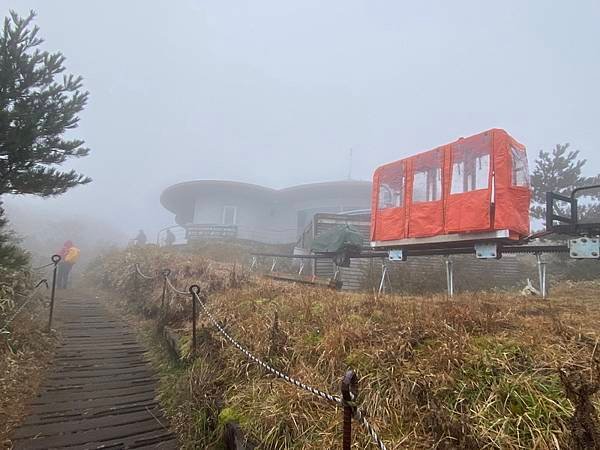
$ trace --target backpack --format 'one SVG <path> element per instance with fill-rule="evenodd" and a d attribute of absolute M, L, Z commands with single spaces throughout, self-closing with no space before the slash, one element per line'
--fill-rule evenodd
<path fill-rule="evenodd" d="M 80 254 L 80 250 L 79 249 L 75 247 L 71 247 L 68 251 L 64 259 L 66 263 L 73 264 L 75 264 L 79 258 Z"/>

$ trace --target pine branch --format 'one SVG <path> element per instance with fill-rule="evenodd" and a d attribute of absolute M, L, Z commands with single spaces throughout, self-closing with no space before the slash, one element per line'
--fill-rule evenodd
<path fill-rule="evenodd" d="M 87 156 L 90 150 L 81 139 L 65 139 L 65 131 L 76 129 L 80 120 L 78 115 L 86 106 L 89 94 L 84 90 L 82 77 L 64 73 L 65 58 L 60 52 L 50 53 L 37 48 L 44 42 L 39 36 L 39 27 L 32 25 L 36 14 L 32 11 L 24 19 L 11 10 L 9 17 L 5 18 L 0 40 L 0 193 L 26 193 L 44 196 L 60 194 L 77 185 L 88 183 L 90 179 L 73 171 L 63 172 L 56 167 L 69 159 Z"/>

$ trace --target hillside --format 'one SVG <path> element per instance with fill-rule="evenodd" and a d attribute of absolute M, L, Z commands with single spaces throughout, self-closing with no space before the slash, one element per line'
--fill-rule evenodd
<path fill-rule="evenodd" d="M 144 274 L 153 275 L 170 267 L 174 286 L 181 288 L 197 282 L 206 294 L 206 307 L 226 330 L 262 360 L 307 384 L 338 396 L 341 377 L 349 366 L 360 375 L 359 403 L 389 448 L 596 448 L 600 443 L 598 420 L 600 373 L 599 331 L 600 305 L 599 282 L 562 283 L 554 287 L 550 301 L 508 293 L 464 293 L 450 300 L 441 295 L 413 296 L 348 293 L 268 281 L 248 272 L 237 264 L 211 262 L 198 252 L 186 254 L 152 248 L 115 252 L 90 266 L 87 280 L 126 299 L 130 309 L 144 315 L 141 328 L 154 331 L 157 321 L 178 331 L 186 361 L 179 364 L 158 349 L 154 357 L 161 368 L 162 390 L 160 399 L 188 448 L 217 448 L 224 423 L 234 420 L 259 448 L 333 449 L 341 443 L 341 410 L 307 392 L 275 378 L 250 361 L 220 335 L 204 314 L 199 314 L 197 358 L 190 358 L 190 296 L 167 295 L 167 314 L 161 315 L 162 278 L 150 280 L 133 277 L 132 266 L 137 262 Z M 355 423 L 356 448 L 373 448 L 366 433 Z"/>

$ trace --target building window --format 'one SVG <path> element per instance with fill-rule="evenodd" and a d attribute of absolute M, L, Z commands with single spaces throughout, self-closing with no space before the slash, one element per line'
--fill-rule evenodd
<path fill-rule="evenodd" d="M 237 207 L 233 206 L 224 206 L 223 208 L 222 221 L 223 225 L 236 225 L 237 213 Z"/>
<path fill-rule="evenodd" d="M 529 187 L 530 182 L 526 152 L 518 149 L 514 147 L 511 147 L 512 165 L 512 182 L 513 186 L 525 187 Z"/>

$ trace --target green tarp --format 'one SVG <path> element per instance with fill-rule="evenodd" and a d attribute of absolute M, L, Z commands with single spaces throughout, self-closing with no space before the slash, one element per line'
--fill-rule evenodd
<path fill-rule="evenodd" d="M 363 246 L 363 238 L 360 232 L 354 227 L 347 225 L 342 225 L 323 233 L 314 240 L 311 245 L 311 251 L 317 253 L 334 253 L 360 251 Z"/>

